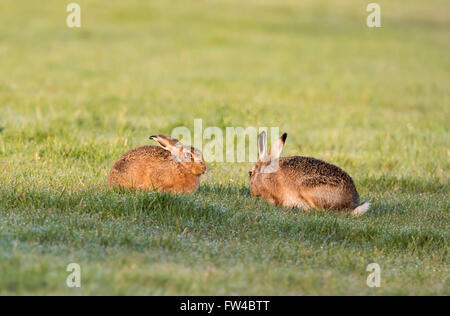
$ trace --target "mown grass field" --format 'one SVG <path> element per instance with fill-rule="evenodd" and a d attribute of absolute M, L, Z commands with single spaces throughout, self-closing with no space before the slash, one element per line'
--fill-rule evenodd
<path fill-rule="evenodd" d="M 98 1 L 77 0 L 82 9 L 82 28 L 70 30 L 66 25 L 65 1 L 47 0 L 22 1 L 2 0 L 0 4 L 0 294 L 87 295 L 119 294 L 208 295 L 425 295 L 449 295 L 449 185 L 450 5 L 448 1 L 378 1 L 382 9 L 382 28 L 371 29 L 366 26 L 366 3 L 355 0 L 313 1 L 275 0 L 215 1 Z M 360 218 L 325 212 L 305 212 L 274 207 L 249 195 L 248 178 L 249 163 L 211 163 L 197 193 L 185 195 L 108 191 L 105 181 L 112 163 L 125 151 L 139 145 L 151 144 L 147 137 L 156 133 L 168 133 L 178 126 L 192 127 L 194 118 L 201 118 L 205 126 L 278 126 L 289 134 L 283 155 L 305 155 L 320 158 L 341 166 L 353 177 L 363 200 L 371 201 L 371 212 Z M 66 288 L 66 266 L 73 261 L 81 265 L 82 288 Z M 366 266 L 375 262 L 381 266 L 381 288 L 368 288 Z"/>

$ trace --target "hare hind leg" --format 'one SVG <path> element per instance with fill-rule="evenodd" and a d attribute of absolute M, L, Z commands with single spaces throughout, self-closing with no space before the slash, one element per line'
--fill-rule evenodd
<path fill-rule="evenodd" d="M 306 201 L 315 208 L 326 209 L 339 210 L 347 208 L 347 202 L 343 193 L 337 188 L 324 185 L 319 187 L 310 188 L 303 193 L 303 196 Z"/>
<path fill-rule="evenodd" d="M 304 211 L 308 211 L 316 207 L 315 206 L 315 205 L 303 197 L 302 195 L 298 194 L 286 193 L 288 194 L 285 194 L 282 201 L 282 205 L 287 208 L 296 208 L 300 209 Z"/>

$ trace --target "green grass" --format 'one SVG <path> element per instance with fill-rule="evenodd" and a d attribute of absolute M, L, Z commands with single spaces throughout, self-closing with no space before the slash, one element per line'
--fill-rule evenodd
<path fill-rule="evenodd" d="M 252 0 L 179 1 L 78 1 L 82 8 L 82 29 L 66 28 L 65 2 L 44 0 L 23 1 L 1 0 L 0 11 L 0 294 L 66 294 L 70 295 L 129 294 L 347 295 L 450 294 L 449 265 L 449 170 L 450 22 L 448 1 L 381 1 L 383 28 L 370 29 L 365 25 L 367 4 L 357 0 L 337 1 Z M 363 200 L 371 201 L 371 212 L 360 218 L 326 212 L 304 212 L 273 207 L 249 194 L 247 172 L 252 164 L 211 163 L 197 193 L 186 195 L 109 191 L 105 184 L 110 166 L 125 150 L 149 143 L 148 135 L 170 132 L 176 126 L 192 127 L 194 118 L 203 118 L 203 126 L 278 126 L 289 134 L 283 155 L 301 154 L 320 158 L 343 167 L 353 177 Z M 81 264 L 82 288 L 66 288 L 66 267 L 71 261 Z M 381 288 L 366 287 L 366 266 L 373 261 L 381 266 Z"/>

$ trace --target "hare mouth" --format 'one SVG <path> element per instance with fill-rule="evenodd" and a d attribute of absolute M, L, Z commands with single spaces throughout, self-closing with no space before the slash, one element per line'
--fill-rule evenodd
<path fill-rule="evenodd" d="M 199 176 L 206 174 L 207 174 L 207 170 L 205 169 L 202 170 L 202 169 L 198 170 L 193 170 L 193 174 Z"/>

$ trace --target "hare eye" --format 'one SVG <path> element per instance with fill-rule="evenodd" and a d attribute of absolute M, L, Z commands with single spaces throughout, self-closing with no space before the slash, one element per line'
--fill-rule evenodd
<path fill-rule="evenodd" d="M 183 160 L 190 160 L 191 156 L 189 152 L 187 152 L 182 155 Z"/>
<path fill-rule="evenodd" d="M 252 176 L 252 171 L 250 171 L 248 172 L 249 176 Z"/>

